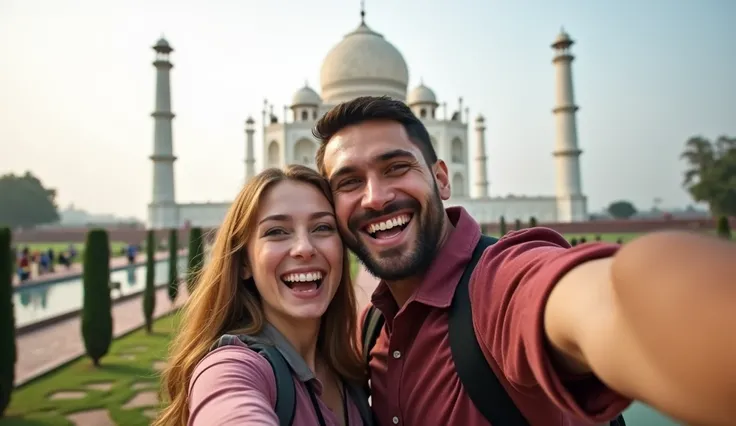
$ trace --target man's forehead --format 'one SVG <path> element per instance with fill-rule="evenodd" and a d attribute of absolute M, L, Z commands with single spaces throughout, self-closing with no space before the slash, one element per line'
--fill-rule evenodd
<path fill-rule="evenodd" d="M 384 123 L 380 122 L 375 123 L 369 122 L 347 127 L 334 135 L 326 145 L 324 159 L 325 171 L 329 178 L 338 168 L 351 167 L 364 167 L 381 160 L 384 155 L 392 151 L 401 150 L 411 154 L 417 158 L 421 155 L 421 151 L 408 137 L 403 127 L 399 123 L 393 122 Z"/>

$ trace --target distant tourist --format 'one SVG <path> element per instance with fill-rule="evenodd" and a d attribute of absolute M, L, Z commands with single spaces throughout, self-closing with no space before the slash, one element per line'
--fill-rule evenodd
<path fill-rule="evenodd" d="M 30 278 L 31 272 L 31 262 L 30 253 L 28 248 L 24 248 L 18 261 L 18 276 L 21 283 L 26 281 Z"/>
<path fill-rule="evenodd" d="M 50 272 L 51 262 L 51 260 L 47 251 L 43 252 L 41 252 L 39 256 L 38 267 L 38 273 L 39 275 L 44 274 Z"/>
<path fill-rule="evenodd" d="M 128 245 L 127 250 L 127 257 L 129 264 L 131 264 L 135 262 L 137 253 L 137 250 L 135 246 L 131 244 L 132 245 Z"/>

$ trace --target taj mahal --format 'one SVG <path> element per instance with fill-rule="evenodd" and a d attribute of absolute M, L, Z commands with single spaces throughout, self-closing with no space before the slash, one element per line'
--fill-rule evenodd
<path fill-rule="evenodd" d="M 486 122 L 481 114 L 472 120 L 461 99 L 451 111 L 424 82 L 408 91 L 409 68 L 400 51 L 383 36 L 369 27 L 365 20 L 365 13 L 361 10 L 361 18 L 357 27 L 329 50 L 321 66 L 319 93 L 306 84 L 294 93 L 290 106 L 285 107 L 281 119 L 274 113 L 273 106 L 264 101 L 260 124 L 250 117 L 245 120 L 245 158 L 244 177 L 246 181 L 257 173 L 255 159 L 256 143 L 261 145 L 264 167 L 277 167 L 297 163 L 315 168 L 315 154 L 318 144 L 310 132 L 317 119 L 334 105 L 357 97 L 386 95 L 405 102 L 426 126 L 438 156 L 446 162 L 450 171 L 452 196 L 445 204 L 449 206 L 464 206 L 479 223 L 497 222 L 502 215 L 508 220 L 536 218 L 539 222 L 570 222 L 587 220 L 587 200 L 582 191 L 579 159 L 582 152 L 578 146 L 571 64 L 574 58 L 570 50 L 574 42 L 563 29 L 551 45 L 554 52 L 552 61 L 556 74 L 555 105 L 552 110 L 556 126 L 552 156 L 555 163 L 556 194 L 548 196 L 493 196 L 488 179 L 487 153 L 485 137 Z M 218 227 L 231 203 L 176 203 L 173 144 L 170 74 L 173 67 L 169 57 L 174 48 L 162 37 L 153 47 L 157 57 L 153 63 L 156 70 L 156 105 L 152 116 L 154 120 L 154 150 L 150 158 L 153 164 L 153 193 L 148 209 L 148 227 L 152 229 L 175 228 L 185 226 Z M 255 139 L 257 125 L 263 138 Z"/>

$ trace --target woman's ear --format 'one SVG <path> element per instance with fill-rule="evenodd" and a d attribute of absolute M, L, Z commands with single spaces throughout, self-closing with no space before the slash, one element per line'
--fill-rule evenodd
<path fill-rule="evenodd" d="M 245 280 L 252 278 L 252 273 L 248 265 L 246 264 L 244 264 L 241 269 L 241 278 Z"/>

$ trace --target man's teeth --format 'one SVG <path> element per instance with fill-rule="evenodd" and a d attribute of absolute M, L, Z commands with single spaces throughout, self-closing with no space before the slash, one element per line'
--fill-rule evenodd
<path fill-rule="evenodd" d="M 380 222 L 371 224 L 367 228 L 368 233 L 373 234 L 379 231 L 389 230 L 397 226 L 401 226 L 409 222 L 412 216 L 405 214 Z"/>
<path fill-rule="evenodd" d="M 286 282 L 309 282 L 321 280 L 323 277 L 322 272 L 316 271 L 317 272 L 301 273 L 294 273 L 285 275 L 282 280 Z"/>

